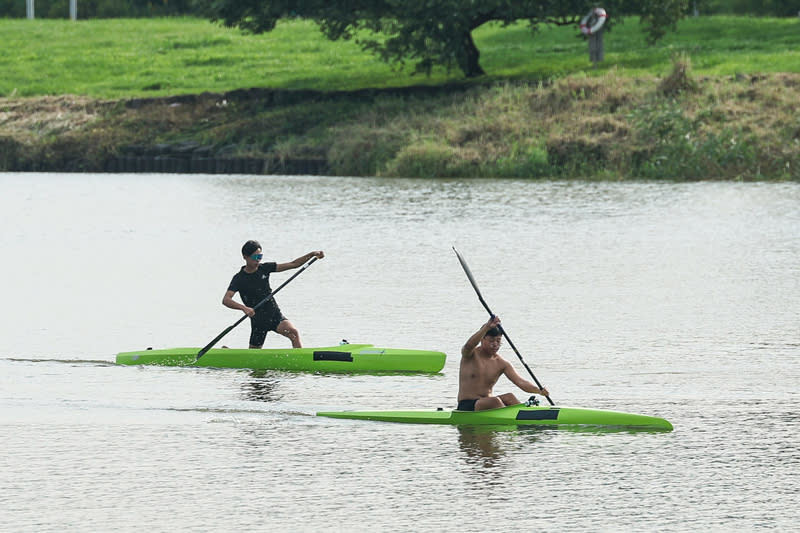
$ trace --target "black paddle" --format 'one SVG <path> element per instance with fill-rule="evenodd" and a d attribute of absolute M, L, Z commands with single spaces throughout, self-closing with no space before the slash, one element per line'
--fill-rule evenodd
<path fill-rule="evenodd" d="M 478 297 L 480 301 L 488 312 L 492 318 L 495 316 L 484 299 L 468 266 L 459 252 L 453 247 L 459 261 Z M 531 370 L 505 331 L 501 324 L 497 326 L 528 372 L 538 386 L 541 390 L 542 386 Z M 552 399 L 547 395 L 547 399 L 551 406 L 555 405 Z"/>
<path fill-rule="evenodd" d="M 304 265 L 295 273 L 255 306 L 252 308 L 255 310 L 273 298 L 275 294 L 317 260 L 317 257 L 314 257 Z M 243 316 L 230 326 L 223 331 L 208 344 L 199 351 L 197 355 L 197 361 L 226 335 L 246 318 L 248 318 L 248 314 L 243 314 Z"/>

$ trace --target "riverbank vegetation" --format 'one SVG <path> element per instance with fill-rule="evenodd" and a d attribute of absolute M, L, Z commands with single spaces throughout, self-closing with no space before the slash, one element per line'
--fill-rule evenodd
<path fill-rule="evenodd" d="M 543 28 L 534 36 L 523 26 L 487 26 L 475 31 L 486 76 L 464 82 L 457 73 L 435 69 L 430 77 L 411 76 L 410 69 L 395 71 L 349 42 L 327 42 L 311 24 L 297 20 L 280 24 L 271 34 L 248 36 L 195 19 L 64 21 L 1 20 L 0 25 L 13 53 L 0 59 L 0 170 L 104 170 L 117 158 L 183 155 L 285 162 L 296 160 L 316 161 L 324 172 L 340 175 L 525 177 L 532 178 L 577 177 L 605 179 L 800 179 L 800 24 L 797 19 L 726 17 L 693 17 L 680 22 L 677 31 L 650 47 L 635 21 L 627 20 L 605 36 L 605 61 L 593 69 L 585 43 L 576 28 Z"/>

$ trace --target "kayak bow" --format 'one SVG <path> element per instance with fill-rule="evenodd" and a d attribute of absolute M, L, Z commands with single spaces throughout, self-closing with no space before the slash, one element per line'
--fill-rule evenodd
<path fill-rule="evenodd" d="M 668 430 L 672 430 L 673 426 L 670 422 L 662 418 L 652 416 L 605 410 L 568 407 L 534 406 L 520 404 L 501 408 L 479 411 L 412 410 L 408 411 L 356 411 L 318 412 L 316 416 L 335 418 L 418 424 L 533 426 L 574 426 L 581 425 L 635 427 Z"/>
<path fill-rule="evenodd" d="M 445 353 L 436 351 L 382 348 L 369 344 L 346 344 L 331 347 L 309 348 L 262 349 L 236 349 L 220 348 L 208 350 L 202 358 L 197 360 L 198 348 L 177 348 L 123 352 L 116 355 L 116 364 L 135 365 L 188 366 L 227 368 L 269 369 L 277 370 L 356 373 L 383 372 L 414 372 L 437 373 L 443 369 L 446 357 Z"/>

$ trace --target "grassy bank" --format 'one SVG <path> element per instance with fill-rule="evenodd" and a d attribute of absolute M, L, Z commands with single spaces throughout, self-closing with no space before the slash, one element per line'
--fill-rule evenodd
<path fill-rule="evenodd" d="M 103 170 L 109 160 L 131 153 L 153 153 L 152 147 L 195 147 L 223 158 L 321 161 L 327 172 L 340 175 L 553 177 L 703 179 L 800 179 L 800 121 L 797 110 L 800 99 L 800 23 L 796 19 L 690 18 L 656 47 L 647 47 L 637 23 L 631 19 L 605 36 L 606 61 L 593 70 L 586 45 L 574 28 L 545 28 L 533 38 L 527 28 L 487 26 L 475 33 L 487 78 L 463 82 L 456 73 L 437 72 L 429 79 L 390 69 L 350 43 L 329 43 L 306 21 L 287 22 L 268 35 L 247 36 L 197 20 L 0 21 L 0 27 L 15 53 L 1 58 L 0 98 L 0 169 Z"/>

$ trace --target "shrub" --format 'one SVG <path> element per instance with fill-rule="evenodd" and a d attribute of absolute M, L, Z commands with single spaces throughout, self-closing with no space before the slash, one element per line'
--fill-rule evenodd
<path fill-rule="evenodd" d="M 672 57 L 672 72 L 660 82 L 658 89 L 660 93 L 666 96 L 676 96 L 686 92 L 691 93 L 699 91 L 698 83 L 690 77 L 691 61 L 688 55 L 678 54 Z"/>

